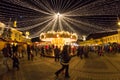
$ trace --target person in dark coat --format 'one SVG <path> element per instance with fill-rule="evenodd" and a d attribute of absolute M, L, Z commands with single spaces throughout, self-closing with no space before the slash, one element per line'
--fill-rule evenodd
<path fill-rule="evenodd" d="M 69 78 L 70 77 L 69 74 L 69 62 L 71 58 L 69 55 L 68 50 L 68 46 L 65 45 L 63 48 L 63 49 L 60 55 L 60 62 L 62 66 L 60 70 L 59 68 L 59 70 L 55 72 L 55 75 L 58 77 L 60 73 L 64 71 L 65 69 L 65 78 Z"/>
<path fill-rule="evenodd" d="M 31 53 L 31 49 L 30 45 L 27 45 L 27 50 L 28 60 L 30 60 Z"/>
<path fill-rule="evenodd" d="M 18 71 L 19 69 L 19 62 L 18 58 L 16 54 L 14 54 L 12 58 L 13 62 L 13 69 L 16 68 L 17 68 Z"/>
<path fill-rule="evenodd" d="M 59 56 L 60 50 L 57 45 L 55 49 L 54 49 L 55 61 L 59 61 Z"/>
<path fill-rule="evenodd" d="M 2 49 L 3 57 L 4 55 L 3 62 L 3 63 L 6 67 L 9 72 L 8 60 L 10 56 L 8 46 L 7 48 L 7 44 L 5 44 L 4 48 Z"/>
<path fill-rule="evenodd" d="M 41 56 L 44 57 L 45 55 L 45 50 L 43 45 L 41 48 Z"/>

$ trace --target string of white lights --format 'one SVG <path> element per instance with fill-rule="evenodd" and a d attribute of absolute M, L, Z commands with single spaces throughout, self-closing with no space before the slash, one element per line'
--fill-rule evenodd
<path fill-rule="evenodd" d="M 96 1 L 87 5 L 79 7 L 80 8 L 75 9 L 65 13 L 67 16 L 84 16 L 97 15 L 116 15 L 115 11 L 113 14 L 113 10 L 115 10 L 116 1 L 115 0 L 109 1 L 103 0 L 99 0 L 97 1 Z M 78 13 L 75 15 L 73 14 Z"/>
<path fill-rule="evenodd" d="M 40 21 L 38 22 L 42 22 L 46 20 L 51 18 L 51 16 L 47 16 L 45 17 L 37 17 L 39 18 L 25 20 L 19 21 L 16 23 L 25 23 L 31 21 L 36 22 Z"/>
<path fill-rule="evenodd" d="M 44 1 L 40 0 L 42 1 L 38 0 L 33 0 L 32 2 L 35 4 L 40 8 L 42 8 L 52 14 L 53 11 L 52 8 L 51 9 L 49 5 L 46 1 L 45 3 L 45 0 Z M 40 6 L 45 6 L 43 7 Z M 49 7 L 48 8 L 48 6 L 49 6 Z"/>
<path fill-rule="evenodd" d="M 10 1 L 11 2 L 18 5 L 29 8 L 30 9 L 32 9 L 41 13 L 42 13 L 46 14 L 51 15 L 51 14 L 47 12 L 36 8 L 36 7 L 29 4 L 25 2 L 18 0 L 10 0 Z M 6 0 L 8 1 L 9 1 L 9 0 Z"/>
<path fill-rule="evenodd" d="M 51 0 L 52 5 L 54 9 L 54 10 L 58 10 L 56 7 L 59 5 L 56 5 L 56 0 Z"/>
<path fill-rule="evenodd" d="M 3 8 L 14 11 L 22 13 L 26 12 L 33 13 L 23 7 L 19 6 L 20 7 L 17 6 L 5 3 L 2 3 L 2 5 L 0 5 L 1 9 L 3 7 Z M 9 0 L 6 1 L 9 2 L 11 3 Z M 2 6 L 3 5 L 4 5 L 6 6 Z"/>
<path fill-rule="evenodd" d="M 63 7 L 63 4 L 64 0 L 59 0 L 59 5 L 61 9 L 65 9 Z M 66 5 L 67 5 L 67 4 L 66 3 Z"/>
<path fill-rule="evenodd" d="M 68 0 L 66 2 L 66 0 L 62 2 L 61 7 L 63 9 L 65 9 L 71 5 L 72 1 Z"/>
<path fill-rule="evenodd" d="M 73 2 L 75 1 L 73 0 L 72 1 L 71 3 L 71 0 L 70 0 L 69 7 L 70 10 L 75 10 L 75 9 L 80 7 L 82 5 L 81 0 L 80 0 L 75 3 L 74 4 L 74 6 L 72 2 Z M 87 2 L 86 0 L 85 2 Z"/>
<path fill-rule="evenodd" d="M 83 25 L 77 23 L 73 21 L 66 19 L 67 21 L 77 27 L 82 31 L 87 32 L 90 32 L 91 30 L 91 28 L 89 27 L 85 27 L 85 25 L 83 29 Z M 80 32 L 79 32 L 81 34 L 85 34 Z M 88 34 L 89 34 L 90 33 L 88 33 Z"/>
<path fill-rule="evenodd" d="M 60 19 L 59 22 L 60 31 L 62 31 L 63 30 L 62 19 Z"/>
<path fill-rule="evenodd" d="M 97 4 L 103 0 L 99 0 L 92 3 L 90 3 L 86 5 L 84 5 L 78 8 L 74 9 L 65 13 L 67 16 L 71 16 L 71 14 L 73 14 L 76 13 L 76 11 L 80 11 L 80 14 L 77 15 L 76 16 L 84 16 L 84 14 L 83 14 L 84 12 L 83 11 L 89 7 L 90 8 L 93 7 L 93 5 Z M 86 11 L 85 11 L 86 12 Z M 73 15 L 72 16 L 73 16 Z M 74 16 L 75 16 L 75 15 Z"/>
<path fill-rule="evenodd" d="M 76 24 L 76 22 L 71 21 L 67 19 L 66 20 L 71 23 L 80 28 L 80 30 L 85 30 L 83 31 L 87 32 L 87 34 L 80 33 L 80 34 L 87 35 L 91 34 L 92 33 L 98 33 L 109 32 L 113 32 L 118 30 L 111 30 L 113 29 L 109 30 L 102 31 L 100 30 L 96 30 L 90 27 L 85 27 L 84 25 L 84 29 L 82 25 L 81 27 L 80 24 Z M 88 32 L 89 32 L 90 33 L 88 33 Z"/>
<path fill-rule="evenodd" d="M 47 8 L 48 11 L 52 14 L 54 14 L 55 13 L 53 9 L 50 5 L 51 4 L 47 2 L 49 1 L 43 0 L 42 1 Z"/>
<path fill-rule="evenodd" d="M 74 22 L 80 23 L 81 24 L 86 25 L 92 28 L 105 31 L 105 30 L 108 31 L 106 30 L 110 30 L 112 29 L 103 28 L 103 27 L 91 24 L 80 21 L 66 17 L 65 18 Z"/>
<path fill-rule="evenodd" d="M 101 0 L 97 0 L 90 3 L 89 4 L 90 0 L 83 2 L 81 0 L 77 0 L 77 2 L 76 2 L 73 0 L 38 0 L 32 0 L 28 1 L 20 0 L 6 0 L 6 2 L 12 3 L 18 5 L 18 6 L 11 5 L 13 6 L 9 7 L 1 6 L 0 7 L 4 9 L 12 10 L 10 13 L 11 16 L 15 17 L 14 15 L 19 13 L 18 17 L 20 15 L 24 16 L 24 19 L 20 19 L 17 23 L 24 25 L 19 27 L 20 28 L 15 28 L 22 31 L 30 30 L 32 32 L 31 28 L 32 29 L 39 29 L 35 31 L 39 31 L 37 33 L 35 32 L 32 33 L 36 33 L 31 35 L 33 37 L 38 36 L 41 32 L 50 30 L 54 30 L 58 28 L 58 29 L 63 30 L 66 28 L 63 26 L 67 26 L 71 31 L 76 32 L 80 34 L 83 32 L 85 32 L 89 34 L 89 32 L 100 32 L 113 31 L 114 28 L 108 27 L 99 26 L 95 23 L 90 23 L 89 20 L 92 20 L 101 19 L 96 21 L 99 21 L 100 23 L 105 22 L 109 22 L 113 20 L 113 22 L 116 21 L 112 19 L 116 17 L 109 17 L 110 19 L 107 19 L 109 18 L 102 16 L 104 17 L 97 17 L 100 15 L 116 14 L 110 12 L 115 8 L 113 7 L 108 7 L 108 3 L 109 5 L 110 6 L 115 5 L 115 0 L 111 1 Z M 60 12 L 65 16 L 59 17 L 59 20 L 52 16 L 57 12 L 61 11 Z M 32 15 L 34 11 L 39 13 L 41 14 L 42 12 L 42 15 Z M 74 26 L 78 29 L 82 30 L 81 31 L 82 32 L 78 32 L 75 30 Z M 76 20 L 79 19 L 76 17 L 84 18 L 85 21 L 80 20 Z M 65 12 L 64 10 L 68 11 L 65 13 L 62 13 L 62 10 Z M 44 16 L 48 16 L 50 18 L 44 18 Z M 33 3 L 33 5 L 32 6 L 29 2 Z M 91 15 L 94 15 L 92 18 Z M 26 25 L 30 25 L 31 26 L 26 26 Z M 8 4 L 3 3 L 6 5 Z M 19 5 L 21 7 L 18 7 Z M 3 14 L 5 15 L 4 12 Z M 50 3 L 48 2 L 50 1 Z M 110 20 L 111 18 L 112 20 Z M 109 4 L 110 3 L 112 4 Z M 86 4 L 88 5 L 85 5 Z M 106 9 L 103 9 L 104 8 Z M 28 14 L 29 13 L 31 14 Z M 34 23 L 31 23 L 32 22 Z M 23 27 L 24 26 L 26 27 Z"/>
<path fill-rule="evenodd" d="M 63 21 L 72 32 L 73 30 L 72 34 L 73 33 L 77 34 L 80 39 L 82 36 L 82 34 L 76 30 L 71 27 L 68 23 L 68 22 L 63 19 Z"/>
<path fill-rule="evenodd" d="M 39 35 L 41 35 L 39 34 L 43 32 L 51 25 L 52 25 L 55 20 L 56 19 L 52 19 L 46 26 L 34 34 L 30 35 L 31 38 L 33 38 Z"/>
<path fill-rule="evenodd" d="M 64 19 L 62 20 L 66 25 L 73 33 L 77 33 L 78 35 L 78 31 L 72 28 L 71 24 L 70 26 L 69 23 Z"/>
<path fill-rule="evenodd" d="M 32 29 L 41 25 L 47 22 L 51 21 L 51 19 L 49 19 L 47 20 L 34 25 L 25 27 L 19 28 L 15 28 L 18 30 L 24 31 L 27 30 Z"/>
<path fill-rule="evenodd" d="M 54 31 L 57 23 L 57 19 L 56 18 L 51 29 L 53 31 Z"/>

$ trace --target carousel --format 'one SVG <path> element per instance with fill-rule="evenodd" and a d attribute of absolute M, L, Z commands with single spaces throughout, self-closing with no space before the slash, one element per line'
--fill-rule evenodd
<path fill-rule="evenodd" d="M 78 37 L 76 33 L 71 33 L 67 31 L 63 31 L 57 32 L 53 31 L 49 31 L 45 33 L 41 33 L 40 35 L 40 39 L 43 41 L 45 41 L 52 42 L 50 43 L 56 46 L 63 46 L 63 45 L 68 43 L 75 42 L 77 41 Z"/>
<path fill-rule="evenodd" d="M 51 47 L 52 44 L 52 48 L 53 50 L 57 45 L 58 47 L 58 49 L 59 47 L 61 51 L 64 45 L 68 45 L 71 46 L 72 43 L 77 41 L 78 37 L 79 36 L 75 33 L 72 32 L 75 32 L 72 28 L 72 31 L 71 28 L 68 32 L 67 30 L 63 28 L 63 26 L 61 22 L 65 17 L 64 14 L 60 14 L 59 11 L 57 14 L 56 12 L 53 16 L 53 18 L 54 18 L 56 22 L 53 24 L 56 24 L 52 26 L 51 30 L 47 31 L 44 32 L 40 34 L 40 40 L 44 42 L 48 42 L 51 44 L 47 45 L 47 46 Z M 52 56 L 54 56 L 53 52 L 52 51 Z M 47 48 L 48 50 L 48 47 L 44 47 Z M 47 50 L 46 50 L 46 51 L 50 52 Z M 71 32 L 69 32 L 70 30 Z"/>
<path fill-rule="evenodd" d="M 52 46 L 52 50 L 51 53 L 47 54 L 44 55 L 54 56 L 54 51 L 53 50 L 56 45 L 57 46 L 60 48 L 61 51 L 64 45 L 69 45 L 71 48 L 70 52 L 71 50 L 71 55 L 75 54 L 73 52 L 73 48 L 75 48 L 72 44 L 71 46 L 72 43 L 77 41 L 78 37 L 76 33 L 71 33 L 67 31 L 63 31 L 57 32 L 53 31 L 49 31 L 45 33 L 41 33 L 40 35 L 40 39 L 45 42 L 49 42 L 50 43 L 49 46 L 50 48 L 50 45 L 54 46 L 53 48 Z M 44 50 L 47 51 L 48 51 L 49 50 Z M 47 46 L 49 45 L 44 45 Z M 45 52 L 47 53 L 49 52 Z"/>

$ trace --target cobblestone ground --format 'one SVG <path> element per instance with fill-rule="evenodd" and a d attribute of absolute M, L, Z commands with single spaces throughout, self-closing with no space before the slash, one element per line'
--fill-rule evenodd
<path fill-rule="evenodd" d="M 71 59 L 70 64 L 69 74 L 70 72 L 70 78 L 64 78 L 64 73 L 61 73 L 57 79 L 55 75 L 54 76 L 55 71 L 59 69 L 62 66 L 59 63 L 54 61 L 54 58 L 42 57 L 38 57 L 38 56 L 32 61 L 28 61 L 26 57 L 22 59 L 20 59 L 20 69 L 19 71 L 15 70 L 13 70 L 10 63 L 9 65 L 11 68 L 11 70 L 10 71 L 6 71 L 5 67 L 4 67 L 1 62 L 0 66 L 1 64 L 0 71 L 0 80 L 120 80 L 120 54 L 113 55 L 111 54 L 107 54 L 103 56 L 98 56 L 98 55 L 94 53 L 90 53 L 89 58 L 85 59 L 85 58 L 81 60 L 80 58 L 76 56 Z"/>

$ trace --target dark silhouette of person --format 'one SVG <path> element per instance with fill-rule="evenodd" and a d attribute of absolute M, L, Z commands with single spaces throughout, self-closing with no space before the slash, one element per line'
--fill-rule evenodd
<path fill-rule="evenodd" d="M 7 47 L 9 51 L 10 57 L 14 54 L 12 54 L 12 49 L 10 44 L 8 42 Z"/>
<path fill-rule="evenodd" d="M 27 50 L 28 60 L 30 60 L 31 53 L 31 49 L 30 45 L 27 45 Z"/>
<path fill-rule="evenodd" d="M 18 45 L 13 44 L 12 48 L 13 50 L 13 54 L 16 53 L 17 53 L 18 49 Z"/>
<path fill-rule="evenodd" d="M 60 73 L 64 71 L 65 69 L 65 78 L 69 78 L 70 77 L 69 74 L 69 62 L 71 58 L 69 55 L 68 50 L 68 46 L 66 45 L 62 47 L 64 48 L 63 49 L 60 55 L 60 59 L 61 61 L 60 62 L 62 66 L 60 70 L 59 68 L 59 70 L 55 72 L 55 75 L 58 77 Z"/>
<path fill-rule="evenodd" d="M 81 46 L 79 46 L 77 50 L 77 56 L 81 58 L 82 59 L 83 59 L 82 54 L 83 56 L 83 47 Z"/>
<path fill-rule="evenodd" d="M 54 49 L 55 61 L 59 61 L 59 56 L 60 50 L 57 45 L 55 49 Z"/>
<path fill-rule="evenodd" d="M 16 68 L 17 68 L 18 71 L 19 69 L 19 62 L 17 54 L 14 53 L 13 58 L 12 56 L 13 64 L 13 69 Z"/>
<path fill-rule="evenodd" d="M 7 46 L 7 44 L 5 44 L 4 48 L 2 49 L 3 57 L 4 55 L 3 62 L 3 63 L 6 67 L 9 72 L 8 60 L 9 56 L 10 58 L 9 50 Z"/>
<path fill-rule="evenodd" d="M 45 56 L 44 47 L 43 45 L 41 48 L 41 56 L 44 57 Z"/>

